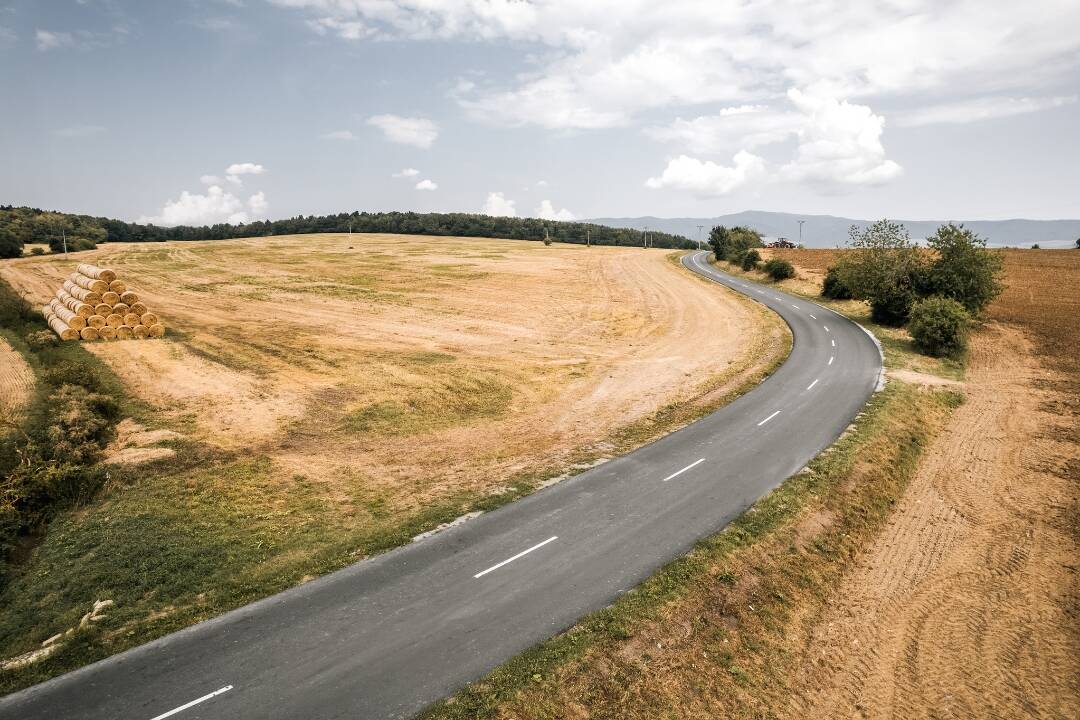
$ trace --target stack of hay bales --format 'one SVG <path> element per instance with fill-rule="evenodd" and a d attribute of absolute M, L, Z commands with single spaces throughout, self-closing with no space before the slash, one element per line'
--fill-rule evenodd
<path fill-rule="evenodd" d="M 160 338 L 165 335 L 165 328 L 156 315 L 152 313 L 113 271 L 87 264 L 80 264 L 42 311 L 50 327 L 63 340 L 96 340 Z"/>

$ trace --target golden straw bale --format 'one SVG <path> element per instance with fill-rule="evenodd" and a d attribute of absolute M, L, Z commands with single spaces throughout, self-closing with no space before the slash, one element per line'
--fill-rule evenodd
<path fill-rule="evenodd" d="M 64 283 L 63 288 L 72 296 L 81 301 L 91 304 L 96 304 L 101 302 L 101 293 L 93 292 L 74 284 L 69 280 Z"/>
<path fill-rule="evenodd" d="M 91 341 L 99 339 L 100 335 L 98 329 L 93 327 L 89 326 L 80 331 L 80 336 L 82 340 Z"/>
<path fill-rule="evenodd" d="M 92 292 L 103 293 L 109 291 L 108 283 L 102 280 L 93 279 L 78 273 L 74 273 L 70 278 L 76 285 Z"/>
<path fill-rule="evenodd" d="M 117 328 L 115 328 L 107 325 L 97 330 L 101 339 L 108 340 L 112 340 L 116 339 L 117 335 Z"/>
<path fill-rule="evenodd" d="M 117 339 L 130 339 L 133 337 L 132 328 L 126 325 L 116 328 L 116 335 Z"/>
<path fill-rule="evenodd" d="M 116 293 L 120 294 L 126 291 L 127 287 L 125 282 L 117 279 L 110 282 L 109 285 L 109 290 Z"/>
<path fill-rule="evenodd" d="M 75 312 L 84 318 L 94 314 L 94 307 L 73 297 L 62 288 L 57 291 L 56 296 L 64 306 Z"/>
<path fill-rule="evenodd" d="M 123 320 L 124 320 L 123 324 L 133 327 L 136 325 L 140 324 L 141 320 L 140 316 L 134 313 L 128 313 L 124 315 Z"/>
<path fill-rule="evenodd" d="M 61 304 L 59 300 L 54 298 L 50 302 L 48 307 L 52 309 L 53 313 L 74 330 L 81 330 L 86 324 L 85 318 L 76 314 L 66 307 Z"/>
<path fill-rule="evenodd" d="M 104 303 L 100 303 L 95 306 L 95 314 L 107 316 L 113 312 L 111 306 Z"/>
<path fill-rule="evenodd" d="M 98 328 L 102 327 L 106 325 L 106 318 L 101 315 L 92 315 L 86 319 L 87 325 L 94 328 Z"/>
<path fill-rule="evenodd" d="M 140 324 L 132 327 L 132 333 L 135 338 L 140 339 L 145 339 L 148 334 L 148 328 L 144 325 Z"/>
<path fill-rule="evenodd" d="M 136 303 L 140 299 L 136 293 L 129 291 L 120 294 L 120 300 L 125 303 L 129 305 Z"/>
<path fill-rule="evenodd" d="M 112 270 L 103 268 L 90 264 L 83 264 L 77 265 L 77 272 L 87 277 L 103 281 L 109 283 L 116 280 L 116 273 Z"/>
<path fill-rule="evenodd" d="M 48 321 L 50 328 L 64 341 L 79 339 L 79 331 L 73 329 L 68 326 L 59 318 L 54 315 Z"/>
<path fill-rule="evenodd" d="M 113 312 L 118 314 L 125 315 L 130 312 L 130 307 L 122 302 L 118 302 L 113 305 Z"/>
<path fill-rule="evenodd" d="M 159 322 L 159 318 L 153 313 L 147 312 L 140 316 L 140 322 L 148 327 Z"/>
<path fill-rule="evenodd" d="M 106 325 L 113 327 L 118 327 L 124 324 L 124 317 L 118 314 L 112 313 L 106 317 Z"/>
<path fill-rule="evenodd" d="M 157 323 L 148 327 L 148 336 L 152 338 L 159 338 L 164 337 L 165 333 L 165 327 L 162 323 Z"/>
<path fill-rule="evenodd" d="M 120 295 L 111 291 L 107 291 L 102 294 L 102 302 L 111 306 L 113 306 L 120 302 Z"/>
<path fill-rule="evenodd" d="M 144 303 L 140 302 L 136 302 L 131 304 L 130 308 L 133 313 L 140 315 L 144 314 L 148 312 L 148 308 Z"/>

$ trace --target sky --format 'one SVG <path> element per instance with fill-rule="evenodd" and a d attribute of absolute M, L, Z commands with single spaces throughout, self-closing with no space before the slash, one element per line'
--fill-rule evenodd
<path fill-rule="evenodd" d="M 796 2 L 781 0 L 534 0 L 0 0 L 0 202 L 170 225 L 234 222 L 359 210 L 453 211 L 566 219 L 611 216 L 705 217 L 752 209 L 872 218 L 941 219 L 1080 218 L 1080 3 L 1075 0 L 819 0 Z"/>

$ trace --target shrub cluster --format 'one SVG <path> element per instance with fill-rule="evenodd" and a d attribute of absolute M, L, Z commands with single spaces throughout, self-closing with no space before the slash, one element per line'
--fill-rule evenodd
<path fill-rule="evenodd" d="M 942 226 L 927 241 L 929 253 L 913 244 L 902 225 L 883 220 L 864 229 L 851 227 L 849 245 L 856 250 L 828 270 L 822 290 L 823 296 L 835 299 L 857 298 L 869 302 L 874 322 L 900 327 L 906 324 L 920 349 L 932 355 L 953 355 L 963 351 L 970 322 L 1003 290 L 999 279 L 1003 263 L 1000 255 L 987 249 L 984 240 L 962 226 L 950 223 Z"/>
<path fill-rule="evenodd" d="M 763 247 L 763 242 L 759 233 L 751 228 L 740 226 L 729 228 L 722 226 L 715 226 L 710 232 L 709 243 L 717 260 L 722 260 L 741 266 L 745 259 L 749 249 Z M 758 262 L 761 256 L 755 252 Z"/>
<path fill-rule="evenodd" d="M 788 261 L 774 258 L 769 260 L 764 264 L 763 269 L 769 276 L 772 280 L 777 281 L 794 277 L 795 271 L 793 265 Z"/>

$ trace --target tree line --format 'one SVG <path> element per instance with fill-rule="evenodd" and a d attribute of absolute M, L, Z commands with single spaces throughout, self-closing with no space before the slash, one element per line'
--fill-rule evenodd
<path fill-rule="evenodd" d="M 547 238 L 555 242 L 620 246 L 642 246 L 644 241 L 643 231 L 572 221 L 553 221 L 535 218 L 500 217 L 467 213 L 359 212 L 317 216 L 313 215 L 235 225 L 225 223 L 208 226 L 184 226 L 164 227 L 127 222 L 109 218 L 44 211 L 36 208 L 0 206 L 0 257 L 18 257 L 25 244 L 47 242 L 52 252 L 62 252 L 65 237 L 69 251 L 94 248 L 98 242 L 147 242 L 228 239 L 300 234 L 359 232 L 444 236 L 478 237 L 542 241 Z M 697 245 L 684 236 L 649 230 L 648 243 L 651 248 L 690 249 Z"/>

